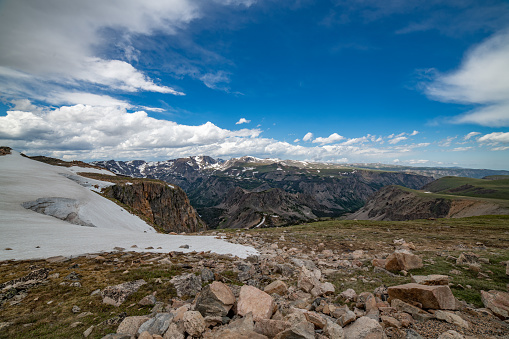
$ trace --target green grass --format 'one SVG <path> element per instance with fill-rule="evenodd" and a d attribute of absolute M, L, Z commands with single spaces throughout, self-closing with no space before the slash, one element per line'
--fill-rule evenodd
<path fill-rule="evenodd" d="M 509 176 L 493 176 L 488 179 L 477 179 L 461 177 L 443 177 L 427 185 L 425 189 L 435 193 L 449 194 L 452 195 L 498 199 L 509 200 Z"/>

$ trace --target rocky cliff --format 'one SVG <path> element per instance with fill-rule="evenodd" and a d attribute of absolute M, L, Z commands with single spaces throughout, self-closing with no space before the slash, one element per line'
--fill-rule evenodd
<path fill-rule="evenodd" d="M 420 219 L 435 218 L 455 218 L 485 215 L 505 215 L 509 214 L 509 209 L 498 204 L 496 202 L 454 197 L 439 197 L 433 194 L 428 193 L 423 193 L 396 186 L 388 186 L 381 189 L 368 200 L 364 207 L 346 218 L 350 220 L 389 220 L 396 221 Z"/>
<path fill-rule="evenodd" d="M 319 207 L 314 198 L 300 193 L 296 194 L 289 193 L 277 188 L 272 188 L 265 190 L 251 192 L 237 187 L 229 191 L 225 199 L 217 208 L 224 211 L 220 218 L 219 228 L 247 228 L 285 225 L 314 220 L 318 219 L 316 215 L 311 211 Z"/>
<path fill-rule="evenodd" d="M 123 183 L 112 186 L 106 189 L 103 193 L 108 197 L 113 198 L 132 208 L 144 217 L 158 229 L 164 232 L 196 232 L 205 229 L 205 225 L 191 205 L 185 193 L 180 187 L 155 181 L 142 180 L 131 183 Z"/>

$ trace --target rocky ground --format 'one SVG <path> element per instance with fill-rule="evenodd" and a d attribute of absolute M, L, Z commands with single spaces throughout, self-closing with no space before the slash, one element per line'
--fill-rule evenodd
<path fill-rule="evenodd" d="M 116 251 L 73 258 L 58 257 L 35 261 L 10 261 L 0 263 L 0 338 L 9 338 L 242 338 L 509 338 L 508 250 L 509 242 L 509 219 L 504 217 L 485 217 L 459 220 L 431 220 L 408 222 L 375 222 L 333 221 L 292 227 L 241 231 L 211 231 L 206 234 L 227 238 L 232 242 L 254 246 L 261 254 L 244 259 L 207 253 L 190 253 L 171 252 L 167 254 L 139 253 L 120 248 Z"/>

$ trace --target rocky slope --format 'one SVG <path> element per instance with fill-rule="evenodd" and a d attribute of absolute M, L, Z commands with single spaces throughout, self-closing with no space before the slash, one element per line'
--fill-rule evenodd
<path fill-rule="evenodd" d="M 137 211 L 159 230 L 165 232 L 195 232 L 207 229 L 190 203 L 184 191 L 177 186 L 153 181 L 139 181 L 134 183 L 118 184 L 105 189 L 104 194 L 109 197 L 115 199 Z"/>
<path fill-rule="evenodd" d="M 97 162 L 93 163 L 102 166 L 117 174 L 155 178 L 179 185 L 186 191 L 192 204 L 210 228 L 228 225 L 232 227 L 247 227 L 255 225 L 265 216 L 275 215 L 275 219 L 270 217 L 266 224 L 291 224 L 297 221 L 307 221 L 322 217 L 335 217 L 354 211 L 363 206 L 367 198 L 383 186 L 395 184 L 417 189 L 432 181 L 432 178 L 413 174 L 352 169 L 336 165 L 262 159 L 247 157 L 225 161 L 215 160 L 209 157 L 192 157 L 160 162 L 131 161 L 127 162 L 117 161 Z M 231 192 L 240 192 L 236 188 L 240 188 L 250 197 L 236 203 L 230 196 Z M 248 211 L 244 213 L 228 212 L 232 208 L 236 211 L 242 209 Z M 277 205 L 264 204 L 262 200 L 270 200 Z M 295 213 L 286 211 L 292 205 Z M 263 191 L 263 195 L 256 194 Z"/>
<path fill-rule="evenodd" d="M 438 197 L 432 194 L 421 193 L 396 186 L 388 186 L 383 188 L 370 198 L 364 207 L 345 218 L 351 220 L 390 220 L 395 221 L 434 218 L 457 218 L 484 215 L 505 215 L 509 214 L 509 209 L 491 201 L 485 200 L 479 200 L 455 197 Z"/>
<path fill-rule="evenodd" d="M 229 191 L 225 200 L 216 208 L 225 210 L 221 216 L 220 228 L 247 228 L 267 226 L 278 226 L 283 224 L 303 222 L 318 218 L 313 214 L 312 210 L 318 207 L 316 200 L 309 196 L 299 193 L 296 194 L 288 193 L 278 188 L 252 192 L 236 187 Z"/>

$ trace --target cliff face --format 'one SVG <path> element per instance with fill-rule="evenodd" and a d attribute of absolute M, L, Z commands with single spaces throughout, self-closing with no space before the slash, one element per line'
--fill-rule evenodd
<path fill-rule="evenodd" d="M 346 218 L 350 220 L 385 220 L 396 221 L 433 218 L 455 218 L 484 215 L 509 214 L 509 209 L 500 206 L 495 203 L 471 199 L 455 199 L 437 198 L 432 195 L 427 197 L 408 190 L 404 190 L 396 186 L 387 186 L 380 190 L 368 200 L 364 207 Z"/>
<path fill-rule="evenodd" d="M 312 210 L 318 206 L 315 200 L 311 197 L 300 194 L 294 194 L 288 193 L 280 189 L 270 189 L 257 192 L 251 192 L 238 187 L 229 191 L 225 199 L 217 208 L 223 209 L 224 213 L 221 217 L 220 228 L 247 228 L 267 226 L 276 226 L 316 220 L 317 216 L 313 214 Z"/>
<path fill-rule="evenodd" d="M 136 210 L 159 228 L 166 232 L 196 232 L 205 229 L 205 225 L 191 205 L 185 193 L 180 187 L 173 185 L 169 185 L 159 182 L 144 181 L 131 184 L 120 184 L 112 186 L 105 191 L 105 195 L 118 200 Z"/>

